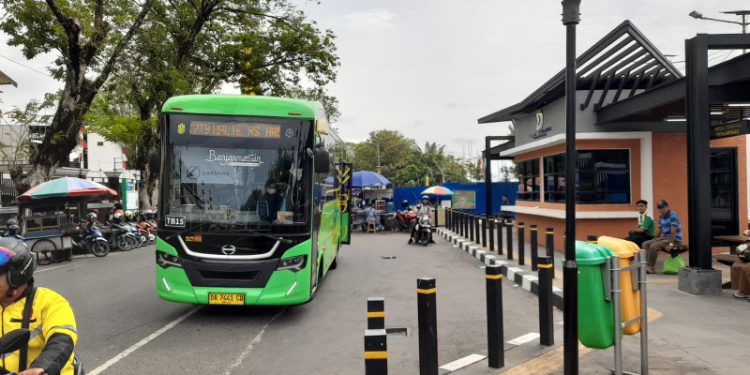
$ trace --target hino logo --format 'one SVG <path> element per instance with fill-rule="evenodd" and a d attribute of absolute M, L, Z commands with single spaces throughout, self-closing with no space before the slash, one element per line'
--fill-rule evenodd
<path fill-rule="evenodd" d="M 221 250 L 221 252 L 225 255 L 234 255 L 236 251 L 236 247 L 233 245 L 224 245 Z"/>

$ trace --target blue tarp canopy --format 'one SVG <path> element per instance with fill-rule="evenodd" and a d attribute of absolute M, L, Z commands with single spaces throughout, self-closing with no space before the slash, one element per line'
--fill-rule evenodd
<path fill-rule="evenodd" d="M 377 172 L 369 171 L 357 171 L 353 173 L 352 180 L 353 188 L 361 189 L 362 188 L 374 186 L 382 186 L 384 187 L 392 183 L 386 178 Z M 325 180 L 325 183 L 333 185 L 333 177 L 328 176 Z"/>

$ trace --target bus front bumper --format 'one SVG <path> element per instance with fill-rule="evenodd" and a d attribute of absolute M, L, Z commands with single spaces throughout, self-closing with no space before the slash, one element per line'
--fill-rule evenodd
<path fill-rule="evenodd" d="M 157 264 L 156 269 L 156 283 L 158 296 L 165 300 L 184 303 L 197 304 L 209 304 L 209 293 L 217 293 L 244 294 L 244 305 L 267 305 L 272 306 L 301 304 L 310 300 L 310 268 L 309 264 L 303 269 L 296 272 L 288 270 L 278 270 L 273 272 L 264 288 L 206 287 L 192 286 L 184 270 L 178 267 L 171 267 L 163 268 Z"/>

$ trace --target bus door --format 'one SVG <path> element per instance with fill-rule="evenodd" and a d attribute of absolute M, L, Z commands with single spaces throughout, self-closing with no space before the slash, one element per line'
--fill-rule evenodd
<path fill-rule="evenodd" d="M 341 225 L 340 234 L 341 244 L 350 244 L 351 238 L 351 222 L 350 217 L 351 209 L 350 204 L 352 188 L 352 164 L 350 163 L 341 162 L 336 164 L 336 183 L 339 190 L 339 205 L 341 212 Z"/>

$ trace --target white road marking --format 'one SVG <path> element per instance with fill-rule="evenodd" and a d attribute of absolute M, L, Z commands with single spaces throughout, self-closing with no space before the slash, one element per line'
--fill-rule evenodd
<path fill-rule="evenodd" d="M 265 324 L 257 335 L 250 342 L 245 349 L 229 368 L 227 368 L 224 372 L 225 375 L 230 375 L 232 372 L 234 370 L 240 366 L 245 358 L 251 353 L 255 345 L 259 344 L 266 330 L 275 319 L 283 313 L 285 310 L 284 308 L 277 313 Z"/>
<path fill-rule="evenodd" d="M 97 375 L 103 372 L 141 347 L 152 341 L 190 316 L 200 309 L 203 306 L 197 306 L 187 312 L 164 326 L 120 353 L 95 369 L 88 373 L 90 375 Z"/>
<path fill-rule="evenodd" d="M 71 265 L 69 264 L 63 264 L 65 265 L 60 265 L 46 268 L 34 271 L 36 272 L 34 273 L 39 273 L 55 269 Z"/>
<path fill-rule="evenodd" d="M 540 337 L 540 334 L 535 332 L 531 332 L 516 338 L 507 342 L 510 344 L 515 345 L 522 345 L 526 343 L 530 342 Z"/>
<path fill-rule="evenodd" d="M 472 354 L 467 356 L 447 364 L 440 367 L 440 369 L 446 371 L 453 372 L 477 362 L 483 360 L 487 356 L 476 354 Z"/>

